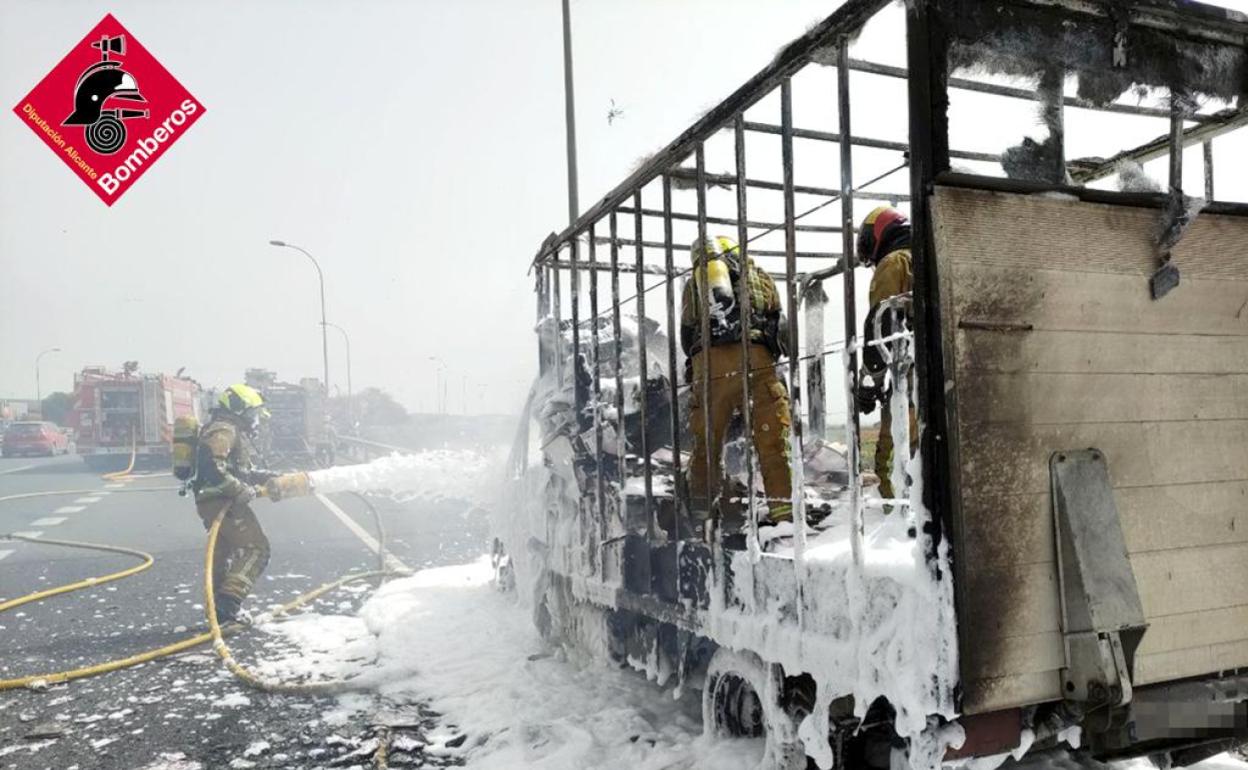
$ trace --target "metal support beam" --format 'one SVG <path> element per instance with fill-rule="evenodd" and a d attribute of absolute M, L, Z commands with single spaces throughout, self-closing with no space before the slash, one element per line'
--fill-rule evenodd
<path fill-rule="evenodd" d="M 643 238 L 643 218 L 640 212 L 642 205 L 642 195 L 640 189 L 634 193 L 634 213 L 635 237 L 636 287 L 639 384 L 639 407 L 640 431 L 639 448 L 643 466 L 644 498 L 648 541 L 654 543 L 657 530 L 656 512 L 653 502 L 652 469 L 649 444 L 647 403 L 648 387 L 648 365 L 645 326 L 646 315 L 645 306 L 646 290 L 643 266 L 644 251 L 641 245 Z"/>
<path fill-rule="evenodd" d="M 795 197 L 792 122 L 792 83 L 787 77 L 781 82 L 782 169 L 784 197 L 784 205 L 788 323 L 788 368 L 791 418 L 792 518 L 794 526 L 794 558 L 799 596 L 797 604 L 799 627 L 805 614 L 801 597 L 803 589 L 803 562 L 806 543 L 806 534 L 804 502 L 804 481 L 802 477 L 802 429 L 800 373 L 800 329 L 798 317 L 799 300 L 796 261 L 796 232 L 794 228 L 796 212 Z"/>
<path fill-rule="evenodd" d="M 749 269 L 750 262 L 748 230 L 745 224 L 747 217 L 747 186 L 739 182 L 746 178 L 745 131 L 743 117 L 739 114 L 734 122 L 734 142 L 735 172 L 738 182 L 736 186 L 736 197 L 740 269 L 738 271 L 737 300 L 740 316 L 741 340 L 741 359 L 740 364 L 742 393 L 741 410 L 744 426 L 744 450 L 747 473 L 747 509 L 748 547 L 752 563 L 756 561 L 759 554 L 757 509 L 755 491 L 756 474 L 755 469 L 750 355 L 751 351 L 752 299 L 750 290 Z"/>
<path fill-rule="evenodd" d="M 858 372 L 858 325 L 856 305 L 855 271 L 852 266 L 856 247 L 854 240 L 854 200 L 852 143 L 846 142 L 840 145 L 840 198 L 843 238 L 842 276 L 845 336 L 845 345 L 843 353 L 846 406 L 846 436 L 850 515 L 850 539 L 852 556 L 855 564 L 862 565 L 864 526 L 861 505 L 861 434 L 855 395 Z M 841 135 L 852 136 L 850 86 L 848 59 L 849 37 L 839 40 L 837 78 L 838 113 Z"/>

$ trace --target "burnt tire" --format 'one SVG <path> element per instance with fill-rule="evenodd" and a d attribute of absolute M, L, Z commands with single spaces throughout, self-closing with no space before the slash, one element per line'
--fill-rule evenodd
<path fill-rule="evenodd" d="M 709 663 L 703 690 L 702 708 L 704 733 L 718 737 L 764 739 L 764 753 L 757 770 L 798 770 L 806 767 L 806 754 L 797 736 L 797 726 L 778 700 L 783 681 L 777 666 L 765 664 L 754 653 L 734 651 L 720 646 Z"/>

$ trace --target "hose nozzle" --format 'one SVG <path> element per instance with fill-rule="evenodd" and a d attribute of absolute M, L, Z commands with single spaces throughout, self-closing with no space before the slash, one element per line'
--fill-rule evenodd
<path fill-rule="evenodd" d="M 295 472 L 281 475 L 273 478 L 266 482 L 264 486 L 264 496 L 274 501 L 278 501 L 285 498 L 306 496 L 312 494 L 313 490 L 311 481 L 307 473 L 301 472 Z"/>

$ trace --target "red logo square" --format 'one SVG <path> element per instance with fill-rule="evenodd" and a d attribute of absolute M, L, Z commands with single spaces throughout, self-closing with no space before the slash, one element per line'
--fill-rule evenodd
<path fill-rule="evenodd" d="M 105 16 L 13 110 L 105 203 L 111 206 L 206 111 L 203 106 L 110 14 Z"/>

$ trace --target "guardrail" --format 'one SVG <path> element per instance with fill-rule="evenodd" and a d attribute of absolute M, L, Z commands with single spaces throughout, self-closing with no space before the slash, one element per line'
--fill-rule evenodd
<path fill-rule="evenodd" d="M 362 461 L 367 461 L 376 457 L 395 453 L 406 454 L 414 454 L 417 450 L 388 444 L 355 437 L 340 435 L 336 437 L 340 453 L 351 459 Z"/>

